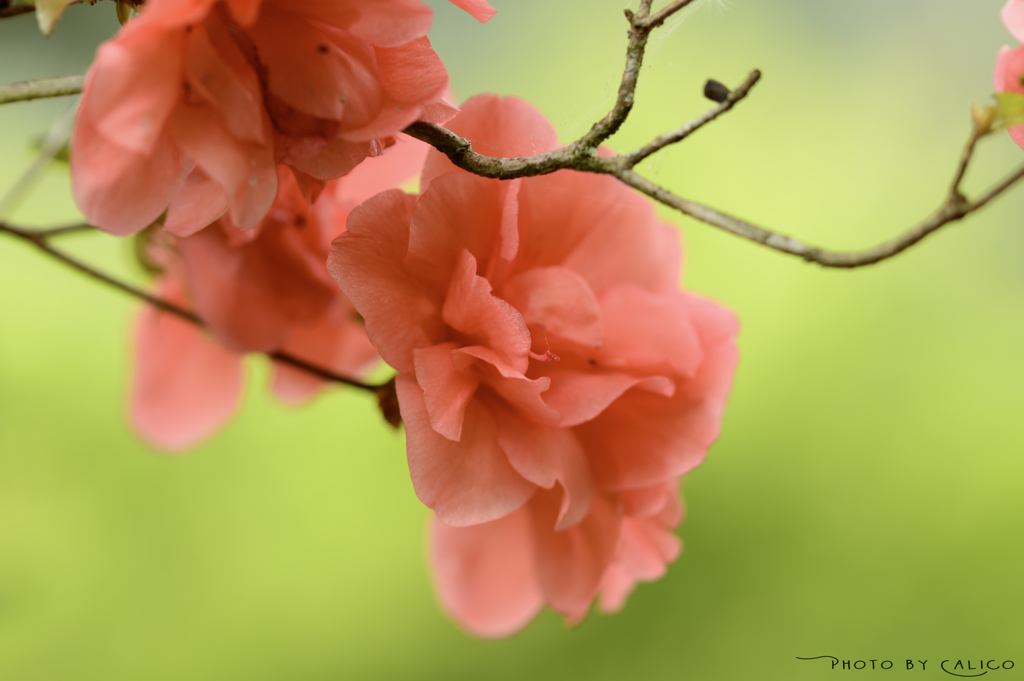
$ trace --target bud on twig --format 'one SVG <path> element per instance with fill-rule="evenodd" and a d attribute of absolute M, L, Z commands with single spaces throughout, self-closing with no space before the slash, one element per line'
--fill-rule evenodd
<path fill-rule="evenodd" d="M 979 107 L 978 105 L 972 104 L 971 109 L 971 116 L 976 136 L 981 137 L 989 134 L 992 130 L 996 117 L 996 111 L 994 107 L 990 106 Z"/>
<path fill-rule="evenodd" d="M 116 12 L 117 18 L 120 24 L 123 25 L 127 23 L 131 15 L 133 8 L 133 4 L 126 0 L 117 0 L 116 5 Z"/>
<path fill-rule="evenodd" d="M 706 83 L 704 87 L 703 93 L 706 98 L 712 101 L 719 103 L 724 103 L 730 94 L 730 89 L 717 80 L 709 79 Z"/>

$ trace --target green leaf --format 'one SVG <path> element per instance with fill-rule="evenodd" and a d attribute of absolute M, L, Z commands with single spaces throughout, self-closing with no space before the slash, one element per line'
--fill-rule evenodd
<path fill-rule="evenodd" d="M 997 102 L 995 109 L 996 117 L 1000 121 L 1007 127 L 1024 124 L 1024 94 L 1013 92 L 1002 92 L 994 94 Z"/>

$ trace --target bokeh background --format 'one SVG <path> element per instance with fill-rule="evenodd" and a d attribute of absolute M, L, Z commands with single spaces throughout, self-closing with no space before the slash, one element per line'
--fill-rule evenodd
<path fill-rule="evenodd" d="M 406 470 L 403 437 L 383 424 L 369 398 L 334 389 L 305 409 L 284 409 L 266 395 L 266 363 L 253 358 L 245 407 L 231 426 L 184 457 L 168 458 L 149 450 L 129 431 L 124 417 L 134 303 L 0 236 L 0 680 L 48 680 L 607 679 L 828 679 L 830 661 L 800 662 L 797 655 L 880 661 L 928 660 L 932 677 L 942 659 L 1016 660 L 1015 677 L 1024 669 L 1024 431 L 1024 274 L 1023 187 L 980 214 L 890 262 L 853 272 L 824 271 L 675 216 L 687 244 L 686 286 L 734 308 L 742 320 L 742 358 L 721 439 L 686 484 L 689 517 L 680 531 L 687 549 L 662 581 L 639 586 L 625 610 L 569 629 L 549 612 L 510 641 L 479 641 L 466 636 L 443 615 L 433 595 L 424 555 L 425 510 L 414 497 Z M 655 158 L 645 172 L 683 195 L 830 247 L 867 247 L 924 218 L 942 200 L 968 127 L 968 105 L 988 99 L 995 51 L 1011 39 L 997 19 L 1002 0 L 732 0 L 708 5 L 656 39 L 643 74 L 634 116 L 611 145 L 624 151 L 704 111 L 700 88 L 708 76 L 735 85 L 755 66 L 766 74 L 750 100 L 690 141 Z M 437 0 L 433 41 L 461 98 L 483 91 L 523 96 L 548 114 L 566 141 L 585 130 L 610 104 L 624 56 L 623 0 L 491 0 L 500 13 L 484 27 Z M 97 44 L 116 29 L 113 3 L 72 7 L 51 39 L 38 36 L 31 15 L 0 21 L 0 82 L 83 72 Z M 0 189 L 9 186 L 32 159 L 33 144 L 70 103 L 58 100 L 0 106 Z M 55 225 L 76 219 L 65 169 L 55 168 L 11 216 L 23 225 Z M 68 238 L 65 246 L 91 261 L 141 282 L 125 242 L 94 235 Z M 976 191 L 1024 160 L 1024 153 L 1003 136 L 985 143 L 967 186 Z"/>

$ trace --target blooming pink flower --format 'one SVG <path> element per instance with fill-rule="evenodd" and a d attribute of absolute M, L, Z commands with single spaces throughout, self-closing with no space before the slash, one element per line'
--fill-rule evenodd
<path fill-rule="evenodd" d="M 1024 84 L 1022 80 L 1024 76 L 1024 47 L 1011 48 L 1003 45 L 997 57 L 994 76 L 994 86 L 997 92 L 1015 92 L 1019 94 L 1024 94 Z M 1024 125 L 1015 125 L 1007 128 L 1011 138 L 1024 149 Z"/>
<path fill-rule="evenodd" d="M 573 620 L 581 618 L 599 591 L 605 609 L 619 608 L 635 580 L 656 578 L 680 550 L 670 531 L 682 519 L 675 492 L 678 478 L 699 464 L 716 436 L 737 358 L 735 316 L 713 302 L 679 291 L 680 255 L 678 233 L 656 219 L 649 203 L 612 178 L 566 171 L 503 183 L 460 172 L 437 152 L 431 150 L 420 183 L 426 189 L 419 197 L 392 191 L 378 195 L 351 212 L 347 232 L 335 240 L 328 267 L 365 321 L 366 331 L 384 359 L 399 371 L 397 383 L 413 486 L 419 498 L 435 512 L 433 559 L 441 601 L 463 626 L 479 635 L 503 635 L 523 626 L 544 603 Z M 449 126 L 485 154 L 513 157 L 555 149 L 555 132 L 537 111 L 520 100 L 478 97 Z"/>
<path fill-rule="evenodd" d="M 147 0 L 139 17 L 129 22 L 115 38 L 101 46 L 87 78 L 72 147 L 72 175 L 75 200 L 91 222 L 114 234 L 125 235 L 140 231 L 168 209 L 180 232 L 195 232 L 228 209 L 233 224 L 250 229 L 262 220 L 277 195 L 275 164 L 285 164 L 304 175 L 307 183 L 343 176 L 365 158 L 379 153 L 390 137 L 417 119 L 443 122 L 456 111 L 443 98 L 448 74 L 425 36 L 431 21 L 431 9 L 416 0 Z M 461 0 L 457 3 L 484 21 L 494 12 L 483 0 Z"/>
<path fill-rule="evenodd" d="M 994 87 L 997 92 L 1013 92 L 1024 95 L 1024 47 L 1011 48 L 1004 45 L 998 54 L 994 73 Z M 1002 10 L 1001 15 L 1003 21 L 1010 33 L 1019 40 L 1024 41 L 1024 0 L 1009 0 Z M 1009 128 L 1010 137 L 1020 146 L 1024 149 L 1024 125 L 1016 125 Z"/>
<path fill-rule="evenodd" d="M 426 155 L 427 146 L 403 136 L 383 156 L 369 159 L 344 179 L 331 182 L 312 208 L 289 170 L 280 171 L 277 197 L 266 218 L 253 230 L 241 231 L 225 216 L 197 234 L 182 239 L 165 230 L 157 234 L 148 251 L 163 270 L 159 289 L 162 296 L 193 310 L 209 325 L 210 332 L 150 307 L 144 311 L 137 327 L 137 353 L 131 405 L 132 422 L 147 440 L 169 451 L 188 447 L 215 431 L 236 412 L 241 392 L 241 358 L 244 353 L 282 350 L 309 362 L 344 375 L 356 376 L 378 358 L 351 306 L 327 271 L 326 261 L 331 241 L 342 232 L 350 209 L 368 197 L 414 176 Z M 322 381 L 307 372 L 282 364 L 275 364 L 273 390 L 281 400 L 293 404 L 303 402 L 324 385 Z"/>
<path fill-rule="evenodd" d="M 1024 42 L 1024 0 L 1009 0 L 1001 11 L 1001 17 L 1008 31 L 1020 42 Z"/>

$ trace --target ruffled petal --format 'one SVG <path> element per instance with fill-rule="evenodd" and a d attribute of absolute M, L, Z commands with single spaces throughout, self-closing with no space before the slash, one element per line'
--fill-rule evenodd
<path fill-rule="evenodd" d="M 350 127 L 361 127 L 374 119 L 380 110 L 382 99 L 379 79 L 374 64 L 374 55 L 371 47 L 347 34 L 307 20 L 294 11 L 267 6 L 262 13 L 259 20 L 247 33 L 256 47 L 260 62 L 266 67 L 268 90 L 296 110 L 318 118 L 344 122 Z"/>
<path fill-rule="evenodd" d="M 498 440 L 514 468 L 526 479 L 541 487 L 549 489 L 559 482 L 564 490 L 555 529 L 562 530 L 572 526 L 581 521 L 588 512 L 595 495 L 595 489 L 591 480 L 583 449 L 571 429 L 540 426 L 525 421 L 509 409 L 495 410 L 498 421 L 499 432 Z"/>
<path fill-rule="evenodd" d="M 433 14 L 430 8 L 417 0 L 363 0 L 358 7 L 358 18 L 347 26 L 348 31 L 371 44 L 380 47 L 392 47 L 399 46 L 426 35 L 432 23 Z M 334 0 L 315 0 L 314 5 L 340 5 Z"/>
<path fill-rule="evenodd" d="M 375 49 L 377 66 L 381 87 L 390 100 L 399 105 L 414 105 L 440 97 L 448 86 L 448 77 L 446 69 L 426 36 L 397 47 Z"/>
<path fill-rule="evenodd" d="M 476 400 L 471 400 L 466 408 L 460 442 L 453 442 L 436 433 L 431 426 L 421 390 L 412 378 L 399 374 L 396 379 L 396 387 L 406 431 L 408 460 L 413 486 L 418 498 L 437 513 L 438 519 L 445 524 L 460 527 L 496 520 L 516 510 L 534 493 L 536 487 L 517 473 L 498 443 L 496 422 L 489 410 Z"/>
<path fill-rule="evenodd" d="M 529 515 L 524 509 L 494 521 L 470 527 L 450 527 L 433 518 L 430 531 L 431 560 L 436 587 L 444 609 L 471 634 L 482 637 L 497 638 L 512 635 L 536 616 L 543 604 L 543 599 L 534 569 L 533 543 Z"/>
<path fill-rule="evenodd" d="M 487 386 L 503 398 L 514 409 L 531 422 L 542 425 L 553 425 L 560 422 L 561 414 L 545 402 L 542 395 L 550 386 L 550 378 L 544 377 L 529 379 L 521 372 L 506 363 L 501 355 L 488 348 L 480 346 L 469 346 L 452 351 L 452 358 L 455 366 L 460 369 L 475 365 Z"/>
<path fill-rule="evenodd" d="M 1024 47 L 1011 48 L 1003 45 L 998 54 L 994 72 L 994 87 L 997 92 L 1003 92 L 1010 91 L 1024 94 L 1024 83 L 1020 80 L 1024 74 Z"/>
<path fill-rule="evenodd" d="M 1001 11 L 1001 18 L 1008 31 L 1020 42 L 1024 42 L 1024 3 L 1020 0 L 1009 0 Z"/>
<path fill-rule="evenodd" d="M 452 174 L 433 182 L 420 197 L 413 215 L 408 240 L 408 252 L 405 263 L 408 270 L 442 294 L 448 291 L 451 279 L 464 249 L 469 251 L 476 260 L 482 273 L 488 270 L 500 238 L 505 198 L 500 184 L 496 181 L 465 174 Z"/>
<path fill-rule="evenodd" d="M 587 346 L 596 347 L 602 345 L 603 329 L 601 309 L 596 297 L 584 278 L 571 270 L 561 267 L 547 267 L 528 270 L 509 280 L 502 289 L 502 296 L 520 312 L 527 324 L 538 326 L 546 332 Z"/>
<path fill-rule="evenodd" d="M 597 496 L 593 501 L 590 511 L 582 521 L 567 529 L 556 532 L 555 527 L 562 508 L 557 491 L 540 490 L 529 504 L 533 530 L 536 542 L 536 560 L 538 577 L 545 599 L 554 610 L 563 614 L 573 621 L 577 621 L 585 615 L 600 586 L 602 577 L 614 557 L 620 534 L 621 518 L 619 509 L 605 496 Z"/>
<path fill-rule="evenodd" d="M 448 325 L 496 352 L 503 362 L 522 374 L 528 368 L 531 337 L 522 316 L 507 302 L 491 294 L 491 286 L 487 279 L 477 275 L 477 261 L 468 250 L 463 249 L 450 283 L 449 290 L 442 309 L 442 318 Z"/>
<path fill-rule="evenodd" d="M 717 438 L 738 355 L 734 340 L 738 324 L 731 312 L 707 300 L 691 296 L 691 317 L 698 331 L 705 354 L 705 361 L 693 379 L 678 381 L 676 393 L 669 398 L 645 391 L 633 390 L 620 397 L 596 418 L 577 427 L 576 432 L 587 452 L 592 474 L 599 488 L 605 490 L 622 490 L 659 484 L 687 473 L 703 461 L 708 447 Z M 551 405 L 558 407 L 555 391 L 559 381 L 555 380 L 546 398 Z"/>
<path fill-rule="evenodd" d="M 457 347 L 455 343 L 444 343 L 427 348 L 414 350 L 414 357 L 417 382 L 423 392 L 424 403 L 428 414 L 431 426 L 437 433 L 450 440 L 457 442 L 461 439 L 465 411 L 468 403 L 476 391 L 480 377 L 473 371 L 461 370 L 455 367 L 452 361 L 452 351 Z"/>
<path fill-rule="evenodd" d="M 348 230 L 333 242 L 328 264 L 329 270 L 359 313 L 364 317 L 367 334 L 386 362 L 400 371 L 410 375 L 415 374 L 413 350 L 434 345 L 444 340 L 446 335 L 440 316 L 441 300 L 433 296 L 402 267 L 409 236 L 409 222 L 417 199 L 396 189 L 380 194 L 353 210 L 348 221 Z"/>
<path fill-rule="evenodd" d="M 550 363 L 535 370 L 551 378 L 551 386 L 545 395 L 545 401 L 562 415 L 561 427 L 576 426 L 596 418 L 632 387 L 663 396 L 671 396 L 675 390 L 674 382 L 663 376 L 653 376 L 645 377 L 613 372 L 604 373 L 580 371 Z"/>
<path fill-rule="evenodd" d="M 244 229 L 255 227 L 265 216 L 273 202 L 277 192 L 277 177 L 272 148 L 236 138 L 224 125 L 214 110 L 207 106 L 182 105 L 177 108 L 168 125 L 180 148 L 193 159 L 204 174 L 221 185 L 228 199 L 231 220 L 238 227 Z"/>
<path fill-rule="evenodd" d="M 152 155 L 164 136 L 164 127 L 182 93 L 182 76 L 185 45 L 183 32 L 128 25 L 115 39 L 103 44 L 90 71 L 89 84 L 84 93 L 82 106 L 95 123 L 95 129 L 111 144 L 145 155 Z"/>
<path fill-rule="evenodd" d="M 78 113 L 75 133 L 72 139 L 70 157 L 73 195 L 79 208 L 92 224 L 114 235 L 125 236 L 138 232 L 150 225 L 163 213 L 172 197 L 180 188 L 191 169 L 191 162 L 181 154 L 169 137 L 162 136 L 152 154 L 146 155 L 111 144 L 97 131 L 90 108 L 83 106 Z"/>
<path fill-rule="evenodd" d="M 636 193 L 626 190 L 615 178 L 571 171 L 560 171 L 540 178 L 524 178 L 520 197 L 520 237 L 522 244 L 516 263 L 517 271 L 549 266 L 562 266 L 573 270 L 582 276 L 600 299 L 609 288 L 630 282 L 657 294 L 678 291 L 681 259 L 680 238 L 676 230 L 658 221 L 648 200 Z"/>
<path fill-rule="evenodd" d="M 485 23 L 498 12 L 484 0 L 449 0 L 456 6 L 462 9 L 482 23 Z"/>
<path fill-rule="evenodd" d="M 688 298 L 680 293 L 654 294 L 631 283 L 610 290 L 601 298 L 601 311 L 608 324 L 600 354 L 601 365 L 651 373 L 676 374 L 692 378 L 703 361 L 704 355 L 696 329 L 690 319 Z"/>
<path fill-rule="evenodd" d="M 341 138 L 337 138 L 323 145 L 315 154 L 307 156 L 289 158 L 285 160 L 290 166 L 319 180 L 328 180 L 344 176 L 350 173 L 364 161 L 373 155 L 374 145 L 369 142 L 352 142 Z"/>
<path fill-rule="evenodd" d="M 225 349 L 207 334 L 191 323 L 147 306 L 140 315 L 136 328 L 136 347 L 135 370 L 132 380 L 130 410 L 132 425 L 149 442 L 165 450 L 174 451 L 190 447 L 213 433 L 231 418 L 238 410 L 242 380 L 241 358 Z M 182 299 L 177 287 L 164 284 L 162 294 L 169 299 Z"/>
<path fill-rule="evenodd" d="M 310 321 L 325 311 L 334 301 L 337 294 L 335 286 L 293 226 L 276 223 L 265 226 L 256 240 L 244 246 L 233 245 L 227 236 L 234 229 L 220 224 L 179 242 L 179 249 L 196 310 L 228 347 L 244 351 L 265 352 L 281 347 L 288 337 L 291 323 Z"/>
<path fill-rule="evenodd" d="M 219 184 L 211 180 L 201 171 L 193 170 L 186 179 L 181 189 L 172 197 L 167 209 L 167 214 L 163 227 L 170 233 L 180 237 L 188 237 L 209 225 L 226 212 L 227 204 L 223 189 Z"/>
<path fill-rule="evenodd" d="M 263 145 L 267 140 L 263 119 L 263 99 L 259 80 L 237 45 L 231 38 L 226 27 L 218 20 L 211 20 L 194 28 L 187 36 L 184 67 L 188 83 L 194 96 L 200 97 L 221 115 L 227 128 L 238 138 Z"/>

